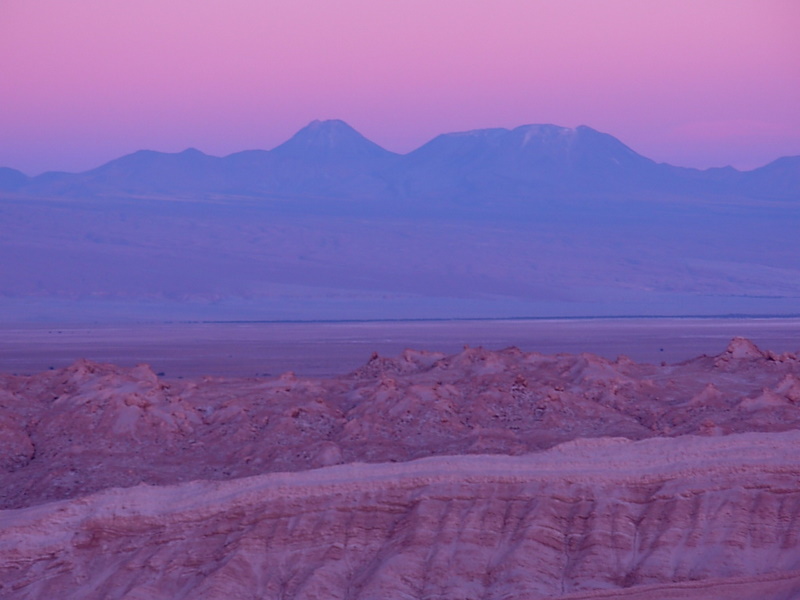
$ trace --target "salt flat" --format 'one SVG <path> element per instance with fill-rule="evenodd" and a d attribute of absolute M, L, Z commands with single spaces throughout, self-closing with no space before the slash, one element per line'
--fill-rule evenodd
<path fill-rule="evenodd" d="M 293 323 L 177 323 L 129 325 L 0 325 L 0 372 L 30 374 L 67 365 L 80 358 L 129 366 L 145 362 L 168 377 L 276 375 L 290 370 L 299 375 L 325 377 L 345 373 L 362 365 L 373 352 L 392 357 L 408 347 L 453 354 L 467 345 L 497 350 L 510 346 L 544 353 L 589 352 L 612 359 L 622 354 L 642 363 L 678 362 L 703 354 L 714 354 L 722 350 L 730 339 L 740 335 L 776 352 L 800 350 L 800 318 L 624 319 L 404 321 Z"/>

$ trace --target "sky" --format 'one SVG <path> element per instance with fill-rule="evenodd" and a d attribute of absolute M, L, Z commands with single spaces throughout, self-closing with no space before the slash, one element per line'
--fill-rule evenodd
<path fill-rule="evenodd" d="M 184 0 L 0 0 L 0 164 L 33 175 L 49 170 L 83 171 L 142 148 L 175 153 L 191 146 L 217 157 L 245 149 L 275 147 L 313 119 L 340 118 L 389 151 L 408 152 L 444 132 L 545 122 L 572 127 L 583 124 L 614 135 L 640 153 L 661 162 L 700 168 L 729 165 L 748 170 L 785 155 L 800 155 L 800 4 L 797 0 Z"/>

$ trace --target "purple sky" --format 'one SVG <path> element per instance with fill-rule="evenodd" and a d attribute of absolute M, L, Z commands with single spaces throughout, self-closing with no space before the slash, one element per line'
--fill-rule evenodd
<path fill-rule="evenodd" d="M 313 119 L 341 118 L 385 148 L 405 153 L 442 132 L 532 123 L 585 124 L 614 135 L 647 157 L 683 166 L 759 166 L 783 155 L 800 154 L 800 3 L 796 0 L 676 0 L 653 2 L 634 0 L 163 0 L 0 0 L 0 164 L 36 174 L 45 170 L 84 170 L 140 148 L 175 152 L 193 146 L 216 156 L 250 148 L 273 148 Z"/>

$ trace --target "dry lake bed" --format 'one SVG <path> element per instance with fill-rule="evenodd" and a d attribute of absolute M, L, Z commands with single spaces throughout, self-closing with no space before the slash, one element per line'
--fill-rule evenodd
<path fill-rule="evenodd" d="M 80 358 L 126 366 L 145 363 L 166 377 L 225 376 L 267 376 L 292 371 L 301 376 L 324 377 L 346 373 L 364 364 L 374 352 L 391 357 L 408 348 L 454 353 L 467 345 L 496 350 L 511 346 L 547 354 L 589 352 L 612 359 L 623 353 L 638 362 L 675 363 L 703 354 L 719 354 L 731 338 L 743 335 L 764 349 L 780 352 L 800 350 L 800 318 L 724 318 L 640 319 L 620 319 L 409 321 L 273 323 L 179 323 L 124 325 L 0 325 L 0 372 L 27 374 L 65 366 Z"/>

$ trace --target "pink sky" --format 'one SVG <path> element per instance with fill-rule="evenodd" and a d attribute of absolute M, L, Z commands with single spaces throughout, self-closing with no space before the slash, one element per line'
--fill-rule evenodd
<path fill-rule="evenodd" d="M 385 148 L 405 153 L 442 132 L 533 123 L 585 124 L 614 135 L 644 155 L 677 165 L 757 167 L 783 155 L 800 154 L 800 4 L 797 0 L 545 0 L 15 0 L 0 0 L 0 164 L 34 174 L 47 170 L 84 170 L 140 148 L 175 152 L 191 146 L 217 156 L 249 148 L 273 148 L 313 119 L 341 118 Z"/>

